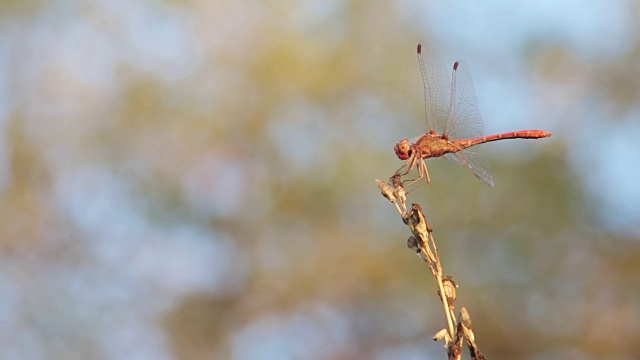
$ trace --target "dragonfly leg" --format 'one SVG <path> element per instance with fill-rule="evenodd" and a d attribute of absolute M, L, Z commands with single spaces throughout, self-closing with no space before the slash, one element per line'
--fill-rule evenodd
<path fill-rule="evenodd" d="M 426 163 L 423 159 L 419 159 L 418 168 L 418 176 L 416 179 L 410 180 L 406 180 L 409 182 L 403 186 L 408 187 L 426 177 L 426 183 L 423 184 L 419 186 L 414 189 L 409 190 L 408 192 L 411 192 L 422 187 L 422 186 L 426 185 L 430 183 L 430 178 Z"/>
<path fill-rule="evenodd" d="M 420 185 L 415 188 L 408 191 L 407 190 L 407 194 L 412 192 L 423 187 L 424 185 L 425 187 L 428 183 L 426 182 Z"/>
<path fill-rule="evenodd" d="M 421 188 L 426 185 L 430 183 L 430 178 L 426 163 L 423 159 L 418 168 L 420 177 L 411 183 L 413 183 L 421 179 L 426 176 L 426 182 L 415 188 L 408 191 L 407 193 L 409 193 L 413 191 Z"/>
<path fill-rule="evenodd" d="M 429 184 L 430 182 L 430 178 L 426 163 L 426 161 L 422 160 L 420 164 L 419 171 L 423 174 L 420 176 L 424 177 L 426 175 L 427 180 L 426 183 Z"/>
<path fill-rule="evenodd" d="M 393 175 L 400 174 L 400 176 L 403 176 L 407 174 L 413 170 L 416 165 L 418 159 L 415 157 L 413 157 L 409 159 L 396 171 L 397 172 Z M 401 172 L 403 168 L 404 168 L 407 167 L 407 171 Z"/>

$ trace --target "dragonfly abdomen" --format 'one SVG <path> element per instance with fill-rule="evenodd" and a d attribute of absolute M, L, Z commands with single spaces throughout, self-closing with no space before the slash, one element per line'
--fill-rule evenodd
<path fill-rule="evenodd" d="M 551 133 L 541 130 L 519 130 L 521 131 L 508 132 L 496 134 L 480 137 L 468 139 L 458 139 L 452 141 L 461 149 L 488 142 L 506 139 L 536 139 L 548 137 L 552 135 Z"/>

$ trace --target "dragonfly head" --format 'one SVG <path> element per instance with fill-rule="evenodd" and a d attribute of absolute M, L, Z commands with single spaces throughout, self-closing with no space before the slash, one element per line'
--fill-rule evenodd
<path fill-rule="evenodd" d="M 394 149 L 394 150 L 396 154 L 399 159 L 404 160 L 408 159 L 411 155 L 412 152 L 411 147 L 410 141 L 407 139 L 402 139 L 395 144 Z"/>

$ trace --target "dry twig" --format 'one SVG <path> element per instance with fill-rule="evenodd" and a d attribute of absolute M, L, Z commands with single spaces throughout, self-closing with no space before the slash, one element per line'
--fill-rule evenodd
<path fill-rule="evenodd" d="M 484 360 L 485 358 L 475 342 L 475 337 L 471 328 L 471 319 L 467 310 L 463 307 L 460 313 L 460 321 L 458 322 L 454 314 L 457 283 L 449 276 L 443 276 L 443 268 L 433 233 L 433 229 L 428 222 L 419 204 L 413 203 L 410 210 L 406 207 L 406 191 L 401 180 L 400 174 L 396 173 L 387 181 L 375 180 L 384 197 L 393 203 L 400 214 L 403 221 L 410 228 L 412 235 L 407 242 L 408 247 L 417 253 L 427 264 L 438 285 L 438 294 L 443 306 L 447 323 L 447 327 L 435 333 L 434 340 L 444 340 L 449 359 L 460 359 L 462 355 L 463 340 L 466 340 L 472 359 Z"/>

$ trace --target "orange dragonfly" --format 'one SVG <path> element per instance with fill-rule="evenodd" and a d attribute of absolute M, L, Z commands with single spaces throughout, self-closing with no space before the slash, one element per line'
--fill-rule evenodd
<path fill-rule="evenodd" d="M 425 160 L 429 158 L 442 156 L 457 163 L 465 165 L 480 179 L 489 186 L 494 186 L 492 171 L 489 162 L 483 157 L 469 148 L 483 143 L 505 139 L 535 139 L 549 137 L 551 133 L 541 130 L 523 130 L 483 136 L 483 123 L 478 107 L 472 79 L 467 66 L 459 60 L 454 63 L 451 84 L 448 83 L 448 73 L 445 66 L 439 61 L 433 51 L 423 52 L 422 44 L 418 44 L 417 53 L 423 79 L 424 89 L 425 110 L 429 131 L 413 142 L 403 139 L 396 143 L 394 149 L 398 158 L 407 162 L 395 173 L 403 176 L 409 173 L 417 166 L 419 178 L 411 180 L 406 186 L 413 184 L 426 176 L 426 182 L 431 183 Z"/>

